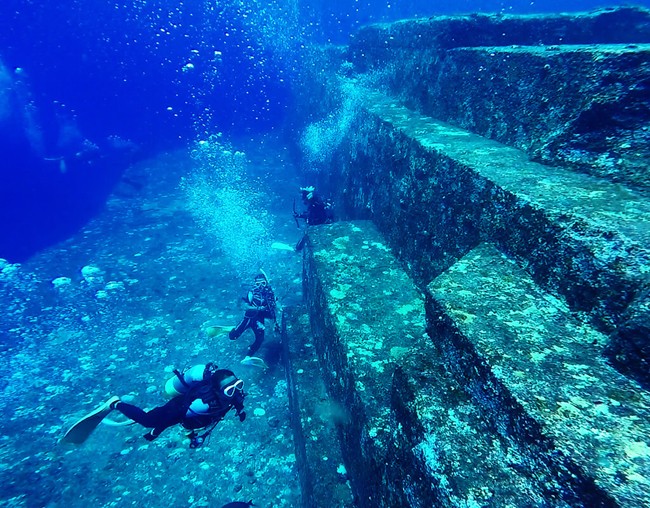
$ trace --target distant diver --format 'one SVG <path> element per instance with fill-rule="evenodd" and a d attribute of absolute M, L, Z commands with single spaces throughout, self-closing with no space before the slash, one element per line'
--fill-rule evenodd
<path fill-rule="evenodd" d="M 216 365 L 209 363 L 194 366 L 183 373 L 175 370 L 172 378 L 167 381 L 165 388 L 166 393 L 173 398 L 165 404 L 149 411 L 145 411 L 134 405 L 123 402 L 119 397 L 112 397 L 101 406 L 80 420 L 67 431 L 61 442 L 80 444 L 84 442 L 94 430 L 113 410 L 117 410 L 133 422 L 152 429 L 142 437 L 149 441 L 153 441 L 166 429 L 178 423 L 192 432 L 188 435 L 191 449 L 200 447 L 216 426 L 233 407 L 241 422 L 245 421 L 243 381 L 235 376 L 232 371 L 225 369 L 218 369 Z M 123 424 L 108 420 L 107 423 L 115 426 Z M 206 429 L 199 435 L 196 431 Z"/>
<path fill-rule="evenodd" d="M 260 358 L 254 356 L 256 352 L 260 349 L 265 337 L 265 320 L 273 320 L 277 328 L 277 300 L 266 274 L 262 271 L 255 277 L 253 285 L 246 295 L 241 299 L 246 307 L 245 313 L 242 319 L 229 333 L 230 340 L 236 340 L 249 328 L 253 331 L 255 339 L 253 343 L 249 346 L 246 356 L 241 363 L 245 365 L 250 365 L 262 367 L 266 367 L 265 362 Z"/>
<path fill-rule="evenodd" d="M 334 221 L 333 206 L 329 200 L 325 200 L 318 194 L 313 186 L 309 186 L 300 188 L 303 203 L 306 208 L 302 213 L 298 213 L 295 208 L 295 201 L 294 206 L 293 215 L 298 227 L 301 227 L 297 219 L 303 219 L 308 226 L 325 224 L 329 224 Z M 296 246 L 296 251 L 300 251 L 304 248 L 304 244 L 306 240 L 306 235 L 303 236 Z"/>

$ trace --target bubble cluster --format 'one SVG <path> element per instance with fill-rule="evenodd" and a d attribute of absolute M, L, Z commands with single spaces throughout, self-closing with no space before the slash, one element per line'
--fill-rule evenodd
<path fill-rule="evenodd" d="M 240 151 L 235 151 L 221 142 L 221 137 L 217 135 L 197 142 L 191 154 L 197 165 L 192 174 L 182 180 L 181 186 L 187 196 L 187 206 L 195 219 L 224 257 L 233 267 L 238 275 L 246 275 L 258 269 L 268 252 L 270 244 L 270 218 L 263 205 L 261 193 L 256 190 L 248 177 L 246 155 Z"/>
<path fill-rule="evenodd" d="M 376 88 L 377 76 L 373 75 L 365 76 L 362 83 L 359 79 L 351 80 L 342 78 L 339 85 L 340 95 L 339 107 L 337 108 L 325 118 L 308 125 L 303 132 L 300 139 L 300 147 L 304 157 L 308 164 L 308 169 L 313 172 L 325 171 L 338 148 L 346 137 L 356 118 L 361 108 L 365 88 L 372 86 Z"/>

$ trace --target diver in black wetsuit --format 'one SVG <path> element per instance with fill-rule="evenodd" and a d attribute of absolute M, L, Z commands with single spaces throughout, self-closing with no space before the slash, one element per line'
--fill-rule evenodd
<path fill-rule="evenodd" d="M 303 219 L 308 226 L 327 224 L 334 222 L 333 207 L 330 202 L 325 200 L 318 194 L 313 186 L 300 187 L 303 203 L 306 208 L 304 212 L 298 214 L 294 209 L 294 219 Z M 305 234 L 296 246 L 296 251 L 302 251 L 306 239 L 306 235 Z"/>
<path fill-rule="evenodd" d="M 264 273 L 260 273 L 255 277 L 253 286 L 242 300 L 247 307 L 243 318 L 235 328 L 229 332 L 229 336 L 230 340 L 237 340 L 249 327 L 253 331 L 255 339 L 253 343 L 249 347 L 246 357 L 241 362 L 245 364 L 251 364 L 262 363 L 250 360 L 260 348 L 264 340 L 265 334 L 265 319 L 276 321 L 277 304 L 275 295 Z"/>
<path fill-rule="evenodd" d="M 304 219 L 307 225 L 313 225 L 328 224 L 333 222 L 332 206 L 330 202 L 325 200 L 318 194 L 313 186 L 303 187 L 300 189 L 303 202 L 306 208 L 305 212 L 299 213 L 294 212 L 294 217 L 297 219 Z"/>
<path fill-rule="evenodd" d="M 170 401 L 149 411 L 145 411 L 134 405 L 123 402 L 117 397 L 113 397 L 108 403 L 110 408 L 117 410 L 140 425 L 151 428 L 144 438 L 151 441 L 158 437 L 164 430 L 179 423 L 185 428 L 193 431 L 190 435 L 190 447 L 195 448 L 201 445 L 204 439 L 233 407 L 241 422 L 245 421 L 243 381 L 237 378 L 231 370 L 218 369 L 212 364 L 195 366 L 182 374 L 175 370 L 176 377 L 169 380 L 166 386 L 167 393 L 175 396 Z M 199 436 L 194 430 L 210 427 L 209 431 Z"/>

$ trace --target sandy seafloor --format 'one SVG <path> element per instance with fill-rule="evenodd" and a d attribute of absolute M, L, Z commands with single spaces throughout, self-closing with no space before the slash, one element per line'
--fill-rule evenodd
<path fill-rule="evenodd" d="M 244 294 L 251 280 L 238 276 L 232 260 L 217 249 L 215 240 L 194 221 L 178 182 L 192 164 L 187 152 L 176 152 L 144 161 L 131 167 L 101 213 L 72 238 L 40 254 L 18 267 L 4 267 L 0 288 L 2 322 L 0 484 L 0 505 L 33 507 L 142 506 L 219 507 L 228 502 L 253 500 L 258 507 L 298 506 L 300 496 L 289 416 L 287 393 L 278 335 L 268 326 L 265 344 L 260 352 L 271 366 L 268 371 L 238 365 L 253 337 L 249 330 L 238 342 L 205 334 L 205 324 L 213 321 L 234 325 L 242 315 L 235 302 Z M 102 425 L 82 447 L 58 444 L 61 436 L 72 423 L 115 393 L 146 408 L 164 403 L 163 386 L 173 370 L 211 361 L 233 370 L 246 381 L 248 419 L 241 424 L 232 412 L 215 430 L 203 449 L 189 450 L 182 427 L 171 428 L 151 444 L 141 437 L 147 430 L 139 426 L 113 428 Z M 299 185 L 284 151 L 251 144 L 246 151 L 251 180 L 265 195 L 275 241 L 294 244 L 300 235 L 290 213 Z M 263 264 L 285 306 L 301 301 L 301 257 L 293 252 L 271 249 L 262 254 Z M 89 283 L 80 275 L 83 266 L 98 267 L 103 273 L 102 279 Z M 57 277 L 69 277 L 72 283 L 57 291 L 50 282 Z"/>

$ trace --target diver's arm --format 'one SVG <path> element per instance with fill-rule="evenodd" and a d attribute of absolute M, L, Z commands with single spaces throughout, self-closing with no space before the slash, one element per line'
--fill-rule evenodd
<path fill-rule="evenodd" d="M 257 311 L 262 310 L 262 307 L 256 304 L 253 293 L 249 292 L 246 296 L 241 298 L 242 303 L 240 303 L 239 307 L 246 311 Z"/>

